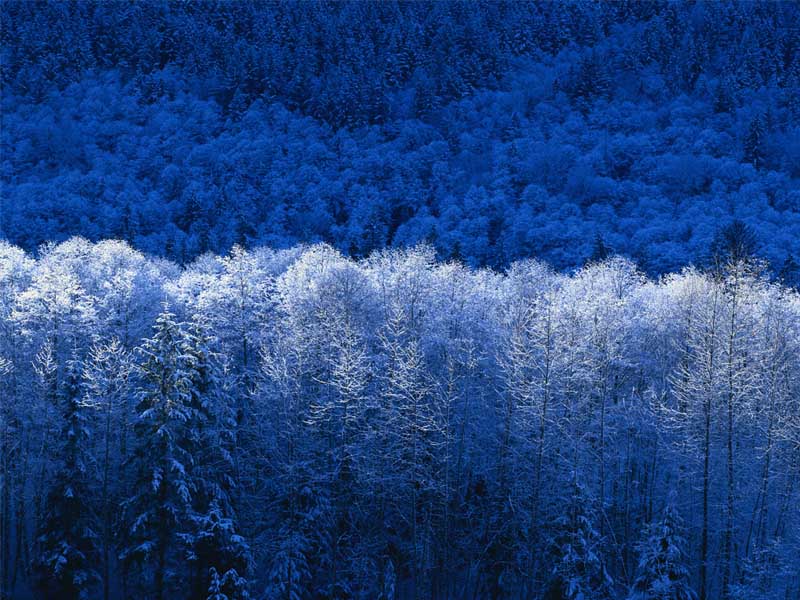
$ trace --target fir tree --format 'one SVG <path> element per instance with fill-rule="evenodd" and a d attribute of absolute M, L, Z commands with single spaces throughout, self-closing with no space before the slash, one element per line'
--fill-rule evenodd
<path fill-rule="evenodd" d="M 596 233 L 593 245 L 592 253 L 590 258 L 590 262 L 601 262 L 606 259 L 611 255 L 612 251 L 609 249 L 600 233 Z"/>
<path fill-rule="evenodd" d="M 165 311 L 156 320 L 153 337 L 145 341 L 141 351 L 143 361 L 140 367 L 143 382 L 137 406 L 138 417 L 134 427 L 138 443 L 130 464 L 135 473 L 134 495 L 124 503 L 129 525 L 121 558 L 128 564 L 133 563 L 143 567 L 143 574 L 151 575 L 149 589 L 143 591 L 160 600 L 169 596 L 177 581 L 178 571 L 175 567 L 179 557 L 179 533 L 186 531 L 191 510 L 192 497 L 197 489 L 191 475 L 194 458 L 191 453 L 198 437 L 193 428 L 196 423 L 196 409 L 191 406 L 193 365 L 184 348 L 184 331 L 171 312 Z"/>
<path fill-rule="evenodd" d="M 194 530 L 191 534 L 191 552 L 189 556 L 199 576 L 197 580 L 203 585 L 195 585 L 190 597 L 203 600 L 207 597 L 229 600 L 246 600 L 250 598 L 247 579 L 241 575 L 246 574 L 250 561 L 250 549 L 244 538 L 236 533 L 233 520 L 224 516 L 218 502 L 214 502 L 203 514 L 197 514 L 192 518 Z"/>
<path fill-rule="evenodd" d="M 66 373 L 58 396 L 63 422 L 58 450 L 59 464 L 47 498 L 47 511 L 40 530 L 39 540 L 41 551 L 36 564 L 39 588 L 47 598 L 90 598 L 100 577 L 95 568 L 99 559 L 98 537 L 94 530 L 94 516 L 91 510 L 92 482 L 90 471 L 92 465 L 91 444 L 88 409 L 82 402 L 81 375 L 81 362 L 72 359 L 67 365 Z"/>
<path fill-rule="evenodd" d="M 235 418 L 224 388 L 225 375 L 218 355 L 212 349 L 214 341 L 207 333 L 207 328 L 202 322 L 194 321 L 184 336 L 183 351 L 189 365 L 190 385 L 188 391 L 188 404 L 192 411 L 195 426 L 189 429 L 188 449 L 194 458 L 192 474 L 194 492 L 189 527 L 182 537 L 195 573 L 192 584 L 192 597 L 202 599 L 217 588 L 223 589 L 227 599 L 234 600 L 248 598 L 246 574 L 250 563 L 249 547 L 244 538 L 237 533 L 230 493 L 234 485 L 233 474 L 232 448 L 234 441 Z"/>
<path fill-rule="evenodd" d="M 575 472 L 570 481 L 571 495 L 564 515 L 556 521 L 556 534 L 553 539 L 556 561 L 550 586 L 546 598 L 551 599 L 560 598 L 566 600 L 596 600 L 609 597 L 609 591 L 612 581 L 605 568 L 601 554 L 602 539 L 595 526 L 595 515 L 591 505 L 591 500 Z"/>
<path fill-rule="evenodd" d="M 649 524 L 645 529 L 644 538 L 638 546 L 640 556 L 636 578 L 628 600 L 695 600 L 697 596 L 690 586 L 688 570 L 684 563 L 685 557 L 683 549 L 685 542 L 681 534 L 682 524 L 674 504 L 670 503 L 666 507 L 661 521 Z"/>
<path fill-rule="evenodd" d="M 747 133 L 744 139 L 744 161 L 753 165 L 757 170 L 763 166 L 765 155 L 764 147 L 765 127 L 762 116 L 757 116 L 751 122 L 748 127 Z"/>

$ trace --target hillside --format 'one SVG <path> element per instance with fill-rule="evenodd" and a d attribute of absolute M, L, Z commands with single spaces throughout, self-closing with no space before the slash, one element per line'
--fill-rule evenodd
<path fill-rule="evenodd" d="M 2 203 L 0 235 L 30 251 L 46 240 L 121 238 L 142 250 L 185 262 L 206 251 L 227 252 L 233 244 L 283 246 L 322 240 L 357 258 L 382 247 L 432 243 L 442 258 L 459 258 L 471 264 L 502 267 L 516 259 L 535 256 L 562 270 L 579 266 L 599 251 L 626 254 L 652 275 L 704 262 L 718 230 L 739 219 L 754 232 L 757 253 L 779 273 L 800 254 L 800 58 L 797 31 L 800 14 L 796 3 L 484 3 L 476 11 L 456 3 L 235 3 L 176 4 L 155 2 L 126 4 L 4 2 L 2 6 Z"/>

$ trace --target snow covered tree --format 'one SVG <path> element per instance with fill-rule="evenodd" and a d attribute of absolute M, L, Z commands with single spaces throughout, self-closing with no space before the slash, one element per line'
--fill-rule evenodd
<path fill-rule="evenodd" d="M 93 498 L 95 491 L 92 470 L 94 458 L 91 452 L 91 410 L 84 404 L 81 383 L 82 362 L 73 358 L 67 364 L 65 376 L 58 393 L 58 403 L 63 423 L 56 456 L 57 470 L 47 497 L 46 510 L 39 532 L 40 553 L 36 563 L 37 583 L 41 593 L 48 597 L 86 599 L 94 597 L 100 576 L 96 568 L 100 552 Z"/>
<path fill-rule="evenodd" d="M 246 600 L 250 598 L 248 581 L 246 576 L 250 566 L 250 551 L 249 546 L 242 536 L 238 534 L 233 519 L 224 516 L 219 501 L 214 501 L 212 505 L 191 516 L 192 532 L 184 537 L 184 541 L 190 549 L 189 558 L 196 574 L 195 581 L 190 592 L 186 597 L 200 600 L 217 595 L 218 600 Z"/>
<path fill-rule="evenodd" d="M 699 594 L 700 600 L 705 600 L 708 582 L 710 537 L 713 533 L 711 502 L 714 462 L 713 439 L 719 417 L 720 389 L 722 377 L 721 359 L 722 347 L 722 293 L 719 284 L 709 277 L 691 272 L 685 276 L 683 283 L 684 289 L 682 301 L 690 307 L 689 325 L 683 344 L 682 355 L 671 381 L 676 406 L 669 410 L 681 432 L 679 442 L 693 457 L 698 449 L 702 464 L 701 484 L 702 494 L 702 514 L 699 568 L 700 574 Z"/>
<path fill-rule="evenodd" d="M 116 337 L 106 343 L 96 343 L 89 350 L 83 371 L 84 403 L 96 414 L 97 434 L 99 453 L 97 464 L 100 475 L 100 494 L 98 500 L 99 533 L 102 558 L 103 598 L 109 600 L 111 585 L 111 554 L 116 535 L 113 530 L 123 478 L 122 467 L 126 445 L 124 440 L 128 434 L 126 430 L 131 375 L 134 366 L 131 354 L 125 349 Z M 116 441 L 121 443 L 116 449 Z"/>
<path fill-rule="evenodd" d="M 695 600 L 697 596 L 691 587 L 689 571 L 686 564 L 687 558 L 684 551 L 685 542 L 682 531 L 682 522 L 673 503 L 671 503 L 666 506 L 662 519 L 658 522 L 648 524 L 644 532 L 642 541 L 638 544 L 639 560 L 636 577 L 628 600 Z"/>
<path fill-rule="evenodd" d="M 387 481 L 382 483 L 384 498 L 389 511 L 387 527 L 399 532 L 409 543 L 405 549 L 407 565 L 412 581 L 412 595 L 416 598 L 423 594 L 430 565 L 428 561 L 432 542 L 429 511 L 438 467 L 435 446 L 440 440 L 440 417 L 433 396 L 422 351 L 418 341 L 408 331 L 408 316 L 399 306 L 391 309 L 380 339 L 385 362 L 382 390 L 383 402 L 380 419 L 382 454 Z"/>
<path fill-rule="evenodd" d="M 127 526 L 121 559 L 141 569 L 142 592 L 160 600 L 171 597 L 185 575 L 180 568 L 182 554 L 179 534 L 187 532 L 196 485 L 191 473 L 195 458 L 192 454 L 198 438 L 197 423 L 197 408 L 193 406 L 194 362 L 186 353 L 184 328 L 168 310 L 164 310 L 156 320 L 152 337 L 146 340 L 140 350 L 142 361 L 140 367 L 142 383 L 136 408 L 138 416 L 134 426 L 137 445 L 128 465 L 135 475 L 133 494 L 123 504 Z"/>
<path fill-rule="evenodd" d="M 257 489 L 258 497 L 262 499 L 256 514 L 262 529 L 269 532 L 269 538 L 262 540 L 262 548 L 268 552 L 263 557 L 266 573 L 264 596 L 270 600 L 304 600 L 313 593 L 314 581 L 328 555 L 330 528 L 330 503 L 318 476 L 313 469 L 314 441 L 308 432 L 309 399 L 304 392 L 309 380 L 309 343 L 300 333 L 283 325 L 276 333 L 271 342 L 262 349 L 262 380 L 258 396 L 259 424 L 261 428 L 255 437 L 263 444 L 261 451 L 269 460 L 254 462 L 260 469 L 267 469 L 273 474 L 263 489 Z"/>
<path fill-rule="evenodd" d="M 555 531 L 552 540 L 555 562 L 549 587 L 545 599 L 550 600 L 598 600 L 611 597 L 612 581 L 605 568 L 602 553 L 603 540 L 596 528 L 596 514 L 592 506 L 592 499 L 574 471 L 568 484 L 569 494 L 563 514 L 557 518 L 554 524 Z"/>
<path fill-rule="evenodd" d="M 205 323 L 195 320 L 185 331 L 182 350 L 190 367 L 188 403 L 195 423 L 189 431 L 193 434 L 192 440 L 187 440 L 193 461 L 191 473 L 193 489 L 191 513 L 188 517 L 187 530 L 180 535 L 192 566 L 191 598 L 203 599 L 214 588 L 213 573 L 220 579 L 219 585 L 225 590 L 229 600 L 249 598 L 247 576 L 250 565 L 250 552 L 248 544 L 237 531 L 231 493 L 235 486 L 234 477 L 233 448 L 236 428 L 233 385 L 225 385 L 227 378 Z"/>

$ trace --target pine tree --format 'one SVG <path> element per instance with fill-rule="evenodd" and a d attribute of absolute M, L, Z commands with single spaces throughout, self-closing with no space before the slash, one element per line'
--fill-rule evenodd
<path fill-rule="evenodd" d="M 201 586 L 196 586 L 191 597 L 201 600 L 214 594 L 226 600 L 249 600 L 248 582 L 245 577 L 250 563 L 250 549 L 243 537 L 237 534 L 233 520 L 224 516 L 219 504 L 216 500 L 211 506 L 204 510 L 203 514 L 198 514 L 192 517 L 194 529 L 191 534 L 191 552 L 189 557 L 195 566 Z"/>
<path fill-rule="evenodd" d="M 778 280 L 786 286 L 800 287 L 800 267 L 791 252 L 785 259 L 783 264 L 778 274 Z"/>
<path fill-rule="evenodd" d="M 753 165 L 756 169 L 760 169 L 763 165 L 765 157 L 764 139 L 766 132 L 763 118 L 759 115 L 754 118 L 750 123 L 744 141 L 744 160 Z"/>
<path fill-rule="evenodd" d="M 41 551 L 36 566 L 39 587 L 46 597 L 83 599 L 93 597 L 94 589 L 101 579 L 95 568 L 99 557 L 98 537 L 95 532 L 94 515 L 91 510 L 93 493 L 91 471 L 92 462 L 88 408 L 82 403 L 81 374 L 81 362 L 74 359 L 68 362 L 64 379 L 58 394 L 59 405 L 63 421 L 58 452 L 58 467 L 47 500 L 47 511 L 42 524 L 39 537 Z"/>
<path fill-rule="evenodd" d="M 640 556 L 636 578 L 628 600 L 695 600 L 697 596 L 690 586 L 688 568 L 684 565 L 685 557 L 683 549 L 685 542 L 681 534 L 682 523 L 673 502 L 666 507 L 661 521 L 649 524 L 645 530 L 643 540 L 637 545 Z"/>
<path fill-rule="evenodd" d="M 192 474 L 194 490 L 189 528 L 181 537 L 188 550 L 188 555 L 193 567 L 192 597 L 201 600 L 217 586 L 221 586 L 229 600 L 248 599 L 246 575 L 250 565 L 250 549 L 244 538 L 237 533 L 230 494 L 234 486 L 232 453 L 235 433 L 235 422 L 233 407 L 229 404 L 232 390 L 225 388 L 225 377 L 219 357 L 212 349 L 214 341 L 208 334 L 206 324 L 195 320 L 184 335 L 183 351 L 190 366 L 190 384 L 188 394 L 188 402 L 195 420 L 194 427 L 190 428 L 189 450 L 194 459 Z M 214 573 L 219 581 L 214 583 Z"/>
<path fill-rule="evenodd" d="M 590 257 L 590 262 L 602 262 L 610 256 L 613 251 L 607 247 L 602 235 L 598 232 L 595 236 L 592 249 L 592 253 Z"/>
<path fill-rule="evenodd" d="M 156 320 L 153 337 L 145 341 L 140 351 L 143 361 L 140 366 L 142 382 L 137 407 L 138 417 L 134 427 L 138 443 L 129 465 L 135 473 L 134 494 L 123 504 L 129 523 L 121 559 L 127 563 L 141 566 L 145 587 L 144 593 L 161 600 L 168 597 L 178 583 L 179 571 L 176 567 L 180 556 L 179 533 L 186 531 L 196 486 L 191 474 L 194 458 L 191 453 L 198 435 L 193 429 L 196 423 L 196 409 L 191 406 L 193 365 L 185 350 L 183 328 L 166 309 Z"/>
<path fill-rule="evenodd" d="M 595 526 L 595 515 L 591 505 L 591 500 L 576 473 L 572 473 L 570 485 L 571 493 L 565 514 L 556 520 L 556 534 L 553 539 L 554 550 L 557 558 L 547 598 L 562 598 L 566 600 L 597 600 L 608 597 L 612 581 L 605 569 L 601 555 L 602 539 Z"/>

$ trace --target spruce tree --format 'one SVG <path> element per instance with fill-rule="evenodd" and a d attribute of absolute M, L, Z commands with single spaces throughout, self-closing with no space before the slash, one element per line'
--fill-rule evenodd
<path fill-rule="evenodd" d="M 697 596 L 690 585 L 688 570 L 684 563 L 686 557 L 683 548 L 685 541 L 681 535 L 682 523 L 674 504 L 670 503 L 666 507 L 661 521 L 649 524 L 645 530 L 643 539 L 638 546 L 640 557 L 635 581 L 628 600 L 695 600 Z"/>
<path fill-rule="evenodd" d="M 744 160 L 753 165 L 756 169 L 760 169 L 763 165 L 765 157 L 764 140 L 766 133 L 763 117 L 757 115 L 750 123 L 744 141 Z"/>
<path fill-rule="evenodd" d="M 196 321 L 189 326 L 184 338 L 183 351 L 189 365 L 190 381 L 187 400 L 193 416 L 194 426 L 189 428 L 188 448 L 194 459 L 192 475 L 194 490 L 189 528 L 182 536 L 194 573 L 191 589 L 192 597 L 202 600 L 213 593 L 222 594 L 229 600 L 248 599 L 246 575 L 250 564 L 250 552 L 248 544 L 237 532 L 230 494 L 234 486 L 232 453 L 235 436 L 235 414 L 230 400 L 233 396 L 231 387 L 224 386 L 226 378 L 219 356 L 213 349 L 214 339 L 208 335 L 206 324 Z"/>
<path fill-rule="evenodd" d="M 596 517 L 592 505 L 592 500 L 578 477 L 577 473 L 573 473 L 570 482 L 571 494 L 564 514 L 556 520 L 556 533 L 553 539 L 556 561 L 553 571 L 553 576 L 546 598 L 560 598 L 566 600 L 597 600 L 608 597 L 612 581 L 605 568 L 601 555 L 602 539 L 595 526 Z"/>
<path fill-rule="evenodd" d="M 144 594 L 161 600 L 169 596 L 178 583 L 180 554 L 179 536 L 189 525 L 192 497 L 197 489 L 191 475 L 194 458 L 191 453 L 195 439 L 196 410 L 191 406 L 192 362 L 185 353 L 183 328 L 169 311 L 164 311 L 156 320 L 153 336 L 145 341 L 140 351 L 143 360 L 140 366 L 142 384 L 136 409 L 138 414 L 134 429 L 138 444 L 129 464 L 136 476 L 133 494 L 124 504 L 128 526 L 121 559 L 129 565 L 133 564 L 142 568 Z"/>
<path fill-rule="evenodd" d="M 57 469 L 47 497 L 46 513 L 41 525 L 38 539 L 41 550 L 35 565 L 39 588 L 45 598 L 90 598 L 100 577 L 95 568 L 99 558 L 98 536 L 95 531 L 95 517 L 91 509 L 93 493 L 91 471 L 92 461 L 88 407 L 82 401 L 81 376 L 81 363 L 76 359 L 67 363 L 66 373 L 57 395 L 63 423 L 59 440 Z"/>

